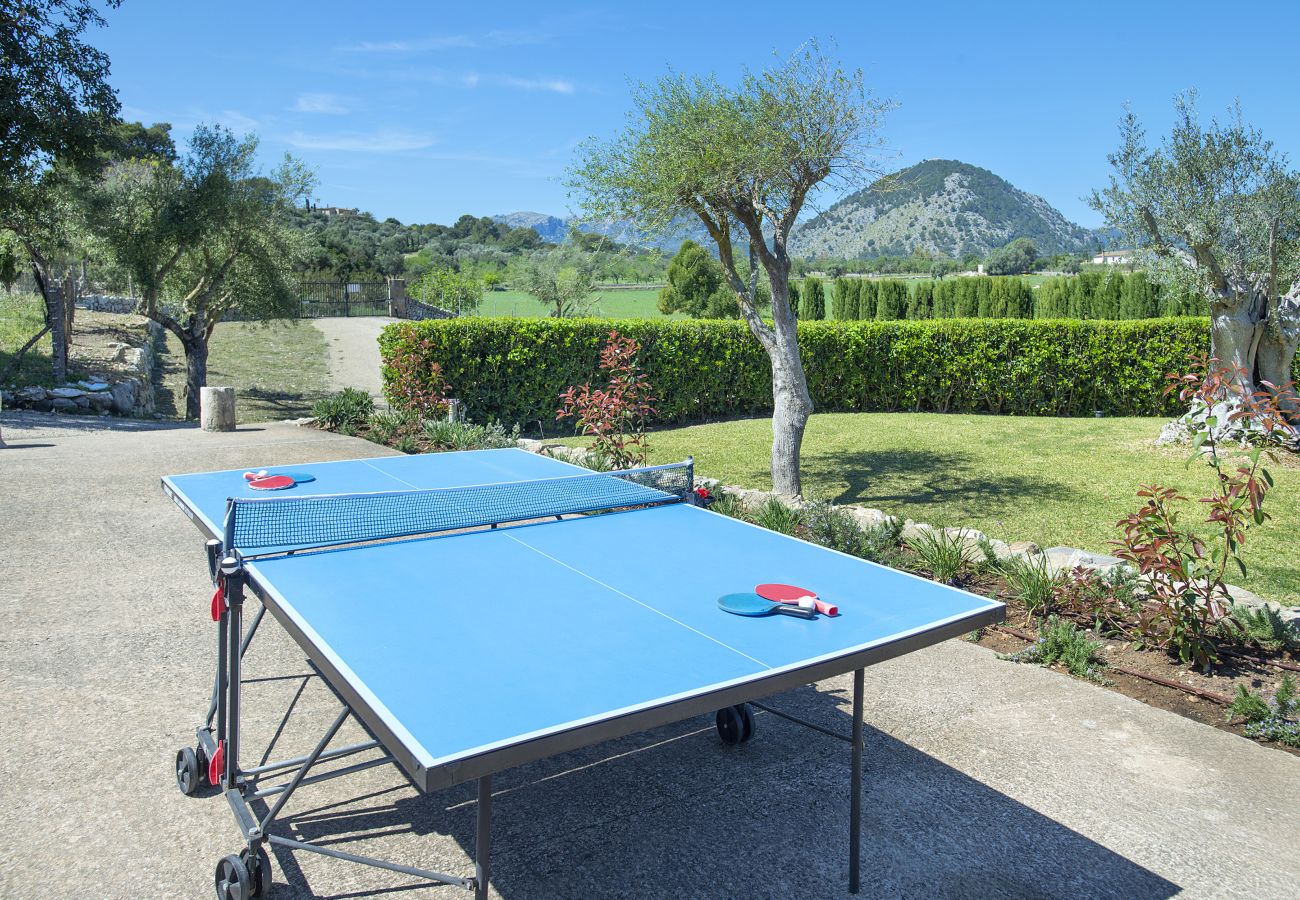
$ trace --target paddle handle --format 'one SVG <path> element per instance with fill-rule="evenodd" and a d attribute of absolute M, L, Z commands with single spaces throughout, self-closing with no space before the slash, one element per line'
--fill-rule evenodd
<path fill-rule="evenodd" d="M 816 617 L 816 610 L 782 604 L 775 607 L 773 611 L 777 613 L 793 616 L 805 619 L 812 619 Z"/>
<path fill-rule="evenodd" d="M 816 599 L 814 603 L 816 611 L 821 614 L 827 616 L 837 616 L 839 613 L 838 607 L 834 604 L 828 603 L 820 599 Z"/>

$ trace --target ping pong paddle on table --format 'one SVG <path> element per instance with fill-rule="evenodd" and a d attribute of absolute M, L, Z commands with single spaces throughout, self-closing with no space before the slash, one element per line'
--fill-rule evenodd
<path fill-rule="evenodd" d="M 296 484 L 294 479 L 286 475 L 269 475 L 251 479 L 248 483 L 249 487 L 255 490 L 279 490 L 292 487 Z"/>
<path fill-rule="evenodd" d="M 745 616 L 763 616 L 771 614 L 782 614 L 807 619 L 814 619 L 816 615 L 815 609 L 793 605 L 789 605 L 764 599 L 753 593 L 731 593 L 718 598 L 718 607 L 729 613 Z"/>
<path fill-rule="evenodd" d="M 795 604 L 805 598 L 811 599 L 817 612 L 827 616 L 835 616 L 839 614 L 838 607 L 820 599 L 815 592 L 793 585 L 777 583 L 767 583 L 756 586 L 755 593 L 765 599 L 782 603 Z"/>
<path fill-rule="evenodd" d="M 304 483 L 314 481 L 316 477 L 308 473 L 291 471 L 283 472 L 271 472 L 264 469 L 256 472 L 250 471 L 243 473 L 244 479 L 250 481 L 261 478 L 275 476 L 282 476 L 290 478 L 296 483 Z"/>

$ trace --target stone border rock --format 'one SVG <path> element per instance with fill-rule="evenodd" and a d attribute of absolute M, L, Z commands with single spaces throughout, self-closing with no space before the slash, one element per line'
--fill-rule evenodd
<path fill-rule="evenodd" d="M 32 386 L 2 392 L 3 407 L 9 409 L 24 408 L 38 411 L 146 418 L 155 415 L 154 378 L 158 363 L 155 348 L 163 337 L 161 326 L 151 320 L 148 324 L 148 340 L 141 346 L 120 343 L 116 345 L 115 362 L 123 362 L 131 374 L 111 379 L 103 375 L 92 375 L 85 380 L 50 388 Z"/>
<path fill-rule="evenodd" d="M 1052 547 L 1044 550 L 1032 541 L 1003 542 L 975 529 L 962 527 L 941 529 L 962 541 L 969 553 L 981 555 L 986 544 L 999 560 L 1015 557 L 1044 559 L 1053 573 L 1069 572 L 1079 567 L 1104 574 L 1128 566 L 1117 557 L 1064 546 Z M 812 504 L 805 501 L 734 485 L 727 485 L 713 479 L 697 477 L 697 481 L 711 490 L 721 490 L 734 497 L 748 510 L 754 510 L 773 499 L 793 509 L 804 509 Z M 1283 619 L 1300 629 L 1300 607 L 1287 607 L 1235 585 L 1227 585 L 1234 603 L 1247 607 L 1267 607 L 1277 611 Z M 520 439 L 517 443 L 520 449 L 583 465 L 589 461 L 590 454 L 587 450 L 530 439 Z M 872 528 L 897 519 L 881 510 L 853 505 L 831 505 L 833 509 L 849 514 L 863 529 Z M 940 530 L 936 526 L 907 519 L 903 523 L 900 535 L 903 540 Z"/>

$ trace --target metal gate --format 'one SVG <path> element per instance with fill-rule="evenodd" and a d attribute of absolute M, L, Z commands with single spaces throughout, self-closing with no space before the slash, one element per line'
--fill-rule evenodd
<path fill-rule="evenodd" d="M 389 311 L 388 286 L 386 282 L 300 282 L 301 318 L 326 317 L 375 316 L 387 316 Z"/>

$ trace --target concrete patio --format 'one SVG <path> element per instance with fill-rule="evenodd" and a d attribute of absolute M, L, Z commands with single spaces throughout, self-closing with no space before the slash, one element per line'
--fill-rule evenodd
<path fill-rule="evenodd" d="M 388 451 L 363 441 L 278 423 L 211 435 L 190 427 L 5 412 L 0 460 L 0 687 L 5 702 L 1 718 L 0 895 L 7 897 L 210 897 L 216 860 L 239 849 L 238 831 L 220 797 L 182 797 L 173 779 L 174 751 L 189 742 L 207 704 L 215 640 L 207 606 L 211 593 L 199 533 L 158 489 L 162 474 L 384 455 Z M 1300 759 L 1053 672 L 1001 662 L 985 649 L 956 640 L 868 670 L 864 897 L 1285 897 L 1300 893 Z M 721 746 L 706 717 L 504 772 L 494 781 L 494 897 L 839 897 L 847 892 L 848 746 L 762 713 L 755 741 L 738 748 Z M 292 800 L 287 824 L 294 836 L 414 865 L 471 875 L 475 810 L 471 784 L 424 798 L 391 768 L 304 788 Z M 277 730 L 283 709 L 297 696 L 294 712 L 276 741 L 277 756 L 308 751 L 338 707 L 332 693 L 313 677 L 250 683 L 245 693 L 247 763 Z M 397 874 L 279 849 L 273 855 L 274 897 L 465 896 L 455 888 L 427 888 Z M 850 684 L 844 677 L 774 699 L 774 704 L 846 731 Z M 291 676 L 309 671 L 294 643 L 268 621 L 248 656 L 246 677 Z"/>

